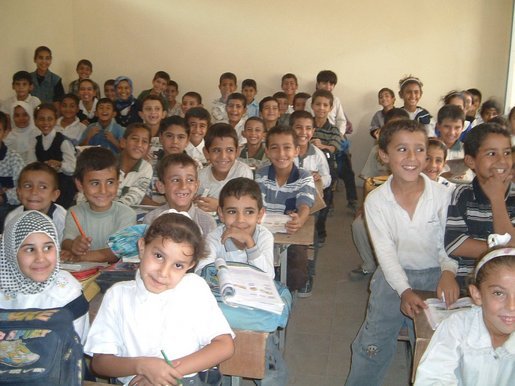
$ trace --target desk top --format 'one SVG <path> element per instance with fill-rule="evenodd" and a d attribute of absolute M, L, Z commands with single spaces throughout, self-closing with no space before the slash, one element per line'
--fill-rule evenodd
<path fill-rule="evenodd" d="M 286 233 L 274 233 L 274 244 L 285 244 L 308 245 L 312 245 L 314 241 L 315 219 L 313 215 L 310 215 L 305 223 L 296 233 L 291 235 Z"/>

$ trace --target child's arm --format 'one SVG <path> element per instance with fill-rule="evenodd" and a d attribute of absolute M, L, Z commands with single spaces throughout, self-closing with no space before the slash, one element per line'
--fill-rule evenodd
<path fill-rule="evenodd" d="M 333 111 L 330 112 L 330 115 L 334 110 L 335 116 L 335 125 L 339 130 L 342 136 L 346 134 L 347 126 L 347 119 L 345 115 L 340 101 L 339 98 L 335 98 L 333 104 Z"/>
<path fill-rule="evenodd" d="M 305 204 L 299 204 L 298 208 L 296 213 L 290 213 L 291 221 L 287 222 L 285 226 L 288 234 L 293 234 L 297 232 L 304 224 L 307 220 L 309 216 L 310 212 L 310 207 Z"/>
<path fill-rule="evenodd" d="M 90 140 L 97 134 L 100 132 L 100 128 L 97 126 L 93 126 L 95 127 L 91 127 L 87 128 L 83 135 L 83 137 L 80 142 L 80 145 L 83 146 L 89 145 Z"/>
<path fill-rule="evenodd" d="M 78 262 L 79 261 L 104 262 L 110 263 L 114 263 L 118 261 L 118 257 L 112 252 L 110 248 L 104 248 L 102 249 L 94 250 L 90 250 L 84 254 L 79 256 Z"/>
<path fill-rule="evenodd" d="M 89 237 L 84 237 L 80 235 L 73 239 L 64 239 L 62 243 L 62 249 L 70 252 L 75 256 L 73 257 L 78 259 L 89 251 L 92 239 Z"/>
<path fill-rule="evenodd" d="M 75 172 L 76 166 L 76 161 L 75 150 L 71 141 L 65 139 L 61 145 L 61 151 L 63 155 L 63 159 L 59 166 L 59 171 L 67 175 L 71 176 Z"/>
<path fill-rule="evenodd" d="M 219 202 L 218 198 L 210 197 L 204 197 L 200 196 L 195 199 L 195 202 L 200 209 L 206 212 L 214 212 L 217 210 Z"/>
<path fill-rule="evenodd" d="M 152 166 L 147 162 L 143 161 L 137 174 L 137 178 L 132 182 L 130 186 L 126 186 L 125 188 L 122 188 L 122 193 L 120 197 L 116 200 L 126 205 L 137 205 L 141 203 L 147 191 L 151 181 L 153 173 Z"/>
<path fill-rule="evenodd" d="M 499 234 L 503 234 L 507 233 L 511 235 L 511 239 L 510 246 L 515 246 L 515 229 L 513 226 L 507 210 L 505 199 L 506 190 L 510 187 L 511 180 L 511 176 L 510 174 L 508 180 L 503 179 L 500 175 L 494 173 L 485 183 L 480 182 L 480 185 L 483 191 L 490 201 L 492 209 L 493 225 L 494 233 Z"/>

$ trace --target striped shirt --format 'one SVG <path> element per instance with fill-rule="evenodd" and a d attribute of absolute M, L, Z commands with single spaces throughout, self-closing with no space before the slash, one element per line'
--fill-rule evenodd
<path fill-rule="evenodd" d="M 486 241 L 489 235 L 494 233 L 493 226 L 493 218 L 491 205 L 489 200 L 481 188 L 477 179 L 475 177 L 471 184 L 466 184 L 458 185 L 454 192 L 448 209 L 445 236 L 445 248 L 448 255 L 459 262 L 458 276 L 466 276 L 473 271 L 477 260 L 469 258 L 453 255 L 453 251 L 469 238 Z M 512 183 L 505 196 L 506 205 L 512 224 L 515 224 L 515 185 Z"/>
<path fill-rule="evenodd" d="M 273 164 L 262 168 L 256 172 L 256 181 L 259 185 L 261 190 L 265 209 L 267 212 L 280 213 L 286 213 L 297 210 L 302 203 L 309 207 L 313 206 L 316 192 L 313 178 L 310 172 L 297 168 L 294 164 L 287 181 L 284 185 L 278 186 L 276 179 L 276 173 Z"/>
<path fill-rule="evenodd" d="M 327 119 L 323 126 L 316 128 L 312 139 L 320 139 L 323 145 L 331 146 L 335 146 L 335 153 L 339 152 L 341 148 L 342 137 L 338 128 L 330 123 Z"/>

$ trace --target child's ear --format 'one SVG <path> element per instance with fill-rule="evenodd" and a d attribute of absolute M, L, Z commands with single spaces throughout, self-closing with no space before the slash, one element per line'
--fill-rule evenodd
<path fill-rule="evenodd" d="M 122 137 L 120 140 L 119 144 L 121 149 L 123 149 L 121 150 L 125 149 L 126 145 L 126 138 Z"/>
<path fill-rule="evenodd" d="M 389 158 L 388 154 L 383 150 L 378 148 L 378 154 L 380 159 L 384 164 L 388 164 Z"/>
<path fill-rule="evenodd" d="M 265 209 L 264 207 L 260 209 L 258 213 L 258 221 L 257 221 L 260 225 L 262 221 L 265 214 Z"/>
<path fill-rule="evenodd" d="M 476 305 L 481 306 L 482 304 L 481 294 L 479 289 L 475 286 L 477 285 L 470 284 L 472 285 L 469 285 L 469 291 L 472 299 Z"/>
<path fill-rule="evenodd" d="M 209 152 L 205 146 L 204 145 L 203 152 L 203 153 L 206 159 L 208 160 L 209 158 L 208 159 L 209 155 Z"/>
<path fill-rule="evenodd" d="M 165 194 L 165 188 L 163 182 L 162 182 L 159 180 L 157 180 L 156 183 L 156 187 L 159 193 L 161 194 Z"/>
<path fill-rule="evenodd" d="M 223 207 L 219 206 L 217 207 L 217 211 L 220 221 L 220 222 L 224 223 L 224 218 L 222 208 Z"/>
<path fill-rule="evenodd" d="M 52 202 L 56 202 L 59 197 L 61 192 L 60 191 L 60 190 L 56 188 L 52 193 L 52 194 L 51 198 Z"/>
<path fill-rule="evenodd" d="M 138 244 L 138 248 L 140 260 L 143 255 L 144 250 L 145 246 L 145 243 L 143 238 L 139 238 L 137 244 Z"/>
<path fill-rule="evenodd" d="M 79 179 L 75 178 L 74 181 L 78 191 L 82 193 L 83 191 L 83 187 L 81 181 Z"/>
<path fill-rule="evenodd" d="M 473 170 L 475 169 L 475 158 L 470 155 L 465 155 L 464 157 L 464 161 L 465 165 L 469 167 L 472 171 Z"/>
<path fill-rule="evenodd" d="M 142 111 L 138 111 L 138 114 L 140 118 L 144 121 L 144 117 Z"/>

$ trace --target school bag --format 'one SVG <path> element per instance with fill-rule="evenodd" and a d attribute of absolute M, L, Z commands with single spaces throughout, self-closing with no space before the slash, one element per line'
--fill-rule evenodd
<path fill-rule="evenodd" d="M 83 375 L 83 349 L 80 339 L 73 326 L 74 316 L 74 310 L 83 309 L 85 300 L 82 296 L 62 308 L 48 309 L 20 309 L 16 310 L 0 309 L 0 385 L 35 386 L 50 386 L 57 385 L 78 386 L 82 385 Z"/>

